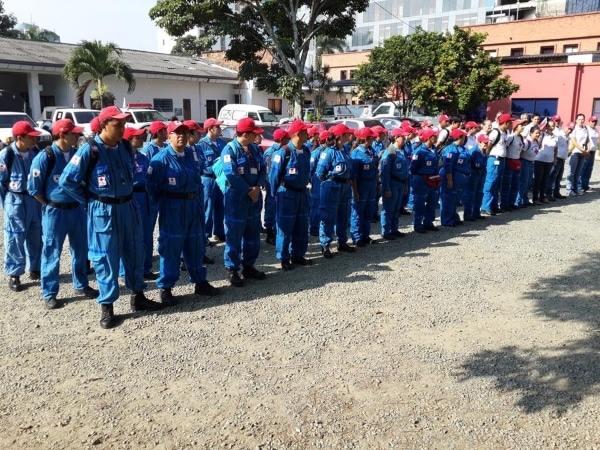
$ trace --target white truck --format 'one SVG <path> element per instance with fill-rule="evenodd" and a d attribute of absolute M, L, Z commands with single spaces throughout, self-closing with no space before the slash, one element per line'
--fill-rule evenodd
<path fill-rule="evenodd" d="M 9 144 L 13 141 L 12 128 L 15 123 L 19 121 L 27 121 L 38 131 L 43 133 L 37 137 L 37 146 L 42 149 L 51 144 L 52 140 L 51 134 L 47 131 L 37 126 L 37 124 L 32 120 L 30 116 L 22 112 L 0 112 L 0 149 Z"/>

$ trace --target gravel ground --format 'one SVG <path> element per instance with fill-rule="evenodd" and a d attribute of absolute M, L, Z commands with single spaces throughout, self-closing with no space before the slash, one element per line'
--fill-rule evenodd
<path fill-rule="evenodd" d="M 98 327 L 99 307 L 73 291 L 68 273 L 70 255 L 63 253 L 61 298 L 68 300 L 64 309 L 44 311 L 38 287 L 24 276 L 28 289 L 15 295 L 2 280 L 0 310 L 0 449 L 145 449 L 230 448 L 241 449 L 393 449 L 600 449 L 600 315 L 598 267 L 600 248 L 600 175 L 595 175 L 594 192 L 541 207 L 517 211 L 458 228 L 422 235 L 411 233 L 404 238 L 322 260 L 316 238 L 311 238 L 309 253 L 316 265 L 283 273 L 275 260 L 273 247 L 263 246 L 259 267 L 268 272 L 268 280 L 251 282 L 243 289 L 228 286 L 222 264 L 222 244 L 208 251 L 218 262 L 209 268 L 209 280 L 222 289 L 222 296 L 199 300 L 184 277 L 174 292 L 182 297 L 180 305 L 158 313 L 129 313 L 126 289 L 114 309 L 125 318 L 119 327 L 105 331 Z M 158 292 L 151 283 L 147 295 L 157 300 Z M 411 231 L 406 216 L 401 218 L 405 231 Z"/>

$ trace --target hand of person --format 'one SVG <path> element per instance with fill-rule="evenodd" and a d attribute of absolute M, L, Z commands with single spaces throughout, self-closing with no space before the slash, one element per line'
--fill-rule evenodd
<path fill-rule="evenodd" d="M 258 186 L 252 186 L 248 192 L 248 195 L 251 199 L 253 203 L 256 203 L 257 202 L 259 197 L 260 189 Z"/>

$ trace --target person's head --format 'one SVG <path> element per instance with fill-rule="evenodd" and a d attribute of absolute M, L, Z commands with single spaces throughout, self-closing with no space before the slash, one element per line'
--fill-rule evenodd
<path fill-rule="evenodd" d="M 596 116 L 590 116 L 589 120 L 588 118 L 589 125 L 590 127 L 595 128 L 597 125 L 598 120 Z"/>
<path fill-rule="evenodd" d="M 478 147 L 482 150 L 485 150 L 490 141 L 489 142 L 489 137 L 485 134 L 480 134 L 477 138 Z"/>
<path fill-rule="evenodd" d="M 497 122 L 498 120 L 498 128 L 502 131 L 504 131 L 510 128 L 511 124 L 515 119 L 509 114 L 503 114 L 498 117 Z"/>
<path fill-rule="evenodd" d="M 463 130 L 459 128 L 454 128 L 450 133 L 450 137 L 456 145 L 462 145 L 464 142 L 467 135 L 467 133 Z"/>
<path fill-rule="evenodd" d="M 185 126 L 187 126 L 189 130 L 188 137 L 188 145 L 192 145 L 196 144 L 200 140 L 202 131 L 204 131 L 196 121 L 192 120 L 186 120 L 182 122 Z"/>
<path fill-rule="evenodd" d="M 541 117 L 539 113 L 534 113 L 532 116 L 532 122 L 534 125 L 538 125 L 540 123 Z"/>
<path fill-rule="evenodd" d="M 170 145 L 176 152 L 181 153 L 185 150 L 186 145 L 188 141 L 189 129 L 184 123 L 174 121 L 169 124 L 167 128 L 168 140 Z"/>
<path fill-rule="evenodd" d="M 18 121 L 13 125 L 12 129 L 12 133 L 16 146 L 19 151 L 24 152 L 33 148 L 36 144 L 37 137 L 42 133 L 34 129 L 28 121 Z"/>
<path fill-rule="evenodd" d="M 264 131 L 264 129 L 257 127 L 253 119 L 251 118 L 244 118 L 240 119 L 236 127 L 236 138 L 242 146 L 246 146 L 250 144 L 255 143 L 257 135 L 261 135 Z"/>
<path fill-rule="evenodd" d="M 377 125 L 371 128 L 371 129 L 374 140 L 376 140 L 379 142 L 383 141 L 386 137 L 387 133 L 387 129 L 381 126 L 381 125 Z"/>
<path fill-rule="evenodd" d="M 562 118 L 558 115 L 554 115 L 553 114 L 552 119 L 555 123 L 555 127 L 559 127 L 562 122 Z"/>
<path fill-rule="evenodd" d="M 374 135 L 372 130 L 368 127 L 366 127 L 356 130 L 355 134 L 357 138 L 358 143 L 366 147 L 370 147 L 372 144 L 374 139 Z"/>
<path fill-rule="evenodd" d="M 206 131 L 208 137 L 212 140 L 216 140 L 221 134 L 221 125 L 224 123 L 221 121 L 219 121 L 213 118 L 208 118 L 204 123 L 204 128 Z"/>
<path fill-rule="evenodd" d="M 78 127 L 69 119 L 60 119 L 62 120 L 55 121 L 52 126 L 52 133 L 53 139 L 61 150 L 66 151 L 75 146 L 79 136 L 83 131 L 83 127 Z"/>
<path fill-rule="evenodd" d="M 535 140 L 539 139 L 541 132 L 539 126 L 535 125 L 534 125 L 530 128 L 529 135 L 530 139 Z"/>
<path fill-rule="evenodd" d="M 564 128 L 564 132 L 567 136 L 572 133 L 572 132 L 575 128 L 576 125 L 575 122 L 571 122 Z"/>
<path fill-rule="evenodd" d="M 529 121 L 529 117 L 528 113 L 522 113 L 520 117 L 520 119 L 526 121 L 525 123 L 528 123 Z"/>
<path fill-rule="evenodd" d="M 278 128 L 274 130 L 273 135 L 273 139 L 274 141 L 282 146 L 286 145 L 289 142 L 290 138 L 289 134 L 284 130 L 280 128 Z"/>
<path fill-rule="evenodd" d="M 468 135 L 471 136 L 477 133 L 480 128 L 480 127 L 476 122 L 472 121 L 467 121 L 465 124 L 465 131 L 466 129 Z"/>
<path fill-rule="evenodd" d="M 396 128 L 392 130 L 391 134 L 394 144 L 398 149 L 402 147 L 406 141 L 407 137 L 409 136 L 409 132 L 405 129 L 401 128 Z"/>
<path fill-rule="evenodd" d="M 439 133 L 438 131 L 431 129 L 426 129 L 421 132 L 421 142 L 428 147 L 430 147 L 434 145 L 437 140 Z"/>
<path fill-rule="evenodd" d="M 329 130 L 333 136 L 336 145 L 339 148 L 343 147 L 344 144 L 352 140 L 352 136 L 351 131 L 346 125 L 340 123 L 334 126 Z"/>
<path fill-rule="evenodd" d="M 333 140 L 333 136 L 329 130 L 324 130 L 319 133 L 319 141 L 321 145 L 326 146 L 330 145 L 331 141 Z"/>
<path fill-rule="evenodd" d="M 123 137 L 125 129 L 126 120 L 131 114 L 121 111 L 117 106 L 109 106 L 101 110 L 98 117 L 99 125 L 99 133 L 100 137 L 104 143 L 111 147 L 115 147 Z"/>
<path fill-rule="evenodd" d="M 583 127 L 585 123 L 585 115 L 581 113 L 578 113 L 576 117 L 576 125 L 580 127 Z"/>
<path fill-rule="evenodd" d="M 514 120 L 512 123 L 512 130 L 514 134 L 520 134 L 523 130 L 526 124 L 528 123 L 527 120 L 520 119 L 518 120 Z"/>
<path fill-rule="evenodd" d="M 142 147 L 144 142 L 143 137 L 145 135 L 145 131 L 142 127 L 141 129 L 136 129 L 132 127 L 129 127 L 124 130 L 123 139 L 128 140 L 134 150 L 136 150 Z"/>
<path fill-rule="evenodd" d="M 484 134 L 486 134 L 486 135 L 490 133 L 492 129 L 492 121 L 488 119 L 487 119 L 482 122 L 482 127 L 481 127 Z"/>
<path fill-rule="evenodd" d="M 545 128 L 545 132 L 549 134 L 552 134 L 556 126 L 556 125 L 555 121 L 551 120 L 548 120 Z"/>
<path fill-rule="evenodd" d="M 449 125 L 450 119 L 449 115 L 443 114 L 439 116 L 439 123 L 440 127 L 445 128 Z"/>
<path fill-rule="evenodd" d="M 450 119 L 450 127 L 452 130 L 457 129 L 459 128 L 462 121 L 461 117 L 457 116 L 452 116 Z"/>
<path fill-rule="evenodd" d="M 152 138 L 157 144 L 162 145 L 166 141 L 167 137 L 167 126 L 161 121 L 155 121 L 150 124 L 149 130 Z"/>
<path fill-rule="evenodd" d="M 308 130 L 309 128 L 302 120 L 298 119 L 292 122 L 288 128 L 287 133 L 290 137 L 290 141 L 296 149 L 300 149 L 308 140 Z"/>

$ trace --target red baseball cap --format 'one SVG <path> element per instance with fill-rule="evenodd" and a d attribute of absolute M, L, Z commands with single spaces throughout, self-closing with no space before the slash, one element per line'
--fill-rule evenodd
<path fill-rule="evenodd" d="M 155 134 L 164 129 L 167 129 L 167 125 L 166 125 L 161 121 L 153 121 L 150 125 L 149 129 L 150 133 L 151 134 Z"/>
<path fill-rule="evenodd" d="M 177 131 L 183 128 L 185 128 L 185 130 L 189 131 L 189 129 L 187 125 L 182 122 L 178 121 L 173 121 L 172 123 L 171 121 L 167 127 L 167 131 L 169 134 Z"/>
<path fill-rule="evenodd" d="M 332 133 L 328 130 L 324 130 L 319 133 L 319 139 L 320 141 L 324 141 L 328 139 L 332 136 Z"/>
<path fill-rule="evenodd" d="M 319 129 L 317 127 L 313 126 L 310 126 L 307 131 L 309 136 L 310 137 L 311 137 L 318 134 L 319 133 Z"/>
<path fill-rule="evenodd" d="M 124 119 L 131 116 L 131 114 L 122 111 L 116 106 L 108 106 L 110 107 L 103 108 L 100 112 L 98 118 L 99 122 L 103 122 L 110 119 Z"/>
<path fill-rule="evenodd" d="M 396 128 L 391 131 L 391 136 L 394 137 L 401 136 L 405 137 L 409 135 L 411 133 L 405 128 Z"/>
<path fill-rule="evenodd" d="M 183 124 L 187 126 L 190 130 L 194 130 L 199 132 L 203 132 L 204 130 L 196 121 L 192 120 L 186 120 L 182 122 L 184 123 Z"/>
<path fill-rule="evenodd" d="M 217 119 L 213 118 L 208 118 L 204 123 L 204 129 L 208 130 L 210 128 L 214 126 L 219 126 L 223 124 L 223 121 L 218 121 Z"/>
<path fill-rule="evenodd" d="M 511 114 L 503 113 L 505 114 L 501 114 L 498 118 L 498 124 L 501 124 L 512 121 L 513 121 L 517 120 L 510 115 Z"/>
<path fill-rule="evenodd" d="M 387 129 L 379 125 L 378 125 L 371 127 L 371 129 L 372 132 L 374 137 L 376 137 L 380 134 L 382 133 L 386 133 L 387 135 Z"/>
<path fill-rule="evenodd" d="M 477 142 L 480 143 L 487 143 L 489 142 L 489 138 L 488 136 L 484 134 L 480 134 L 477 138 Z"/>
<path fill-rule="evenodd" d="M 17 121 L 12 128 L 12 136 L 20 136 L 24 135 L 33 136 L 39 136 L 43 133 L 34 129 L 28 121 Z"/>
<path fill-rule="evenodd" d="M 556 122 L 560 122 L 562 120 L 560 116 L 558 115 L 553 115 L 552 117 L 552 121 Z"/>
<path fill-rule="evenodd" d="M 99 129 L 99 121 L 98 116 L 95 116 L 90 122 L 90 128 L 93 134 L 94 132 L 94 134 L 98 133 Z"/>
<path fill-rule="evenodd" d="M 574 130 L 576 125 L 574 122 L 570 122 L 567 127 L 569 129 Z"/>
<path fill-rule="evenodd" d="M 439 134 L 440 133 L 436 130 L 430 129 L 425 129 L 427 130 L 423 130 L 421 134 L 421 140 L 424 141 L 428 140 L 429 139 L 434 136 L 438 136 Z"/>
<path fill-rule="evenodd" d="M 426 120 L 422 122 L 421 127 L 423 128 L 427 127 L 431 127 L 433 125 L 431 121 Z"/>
<path fill-rule="evenodd" d="M 304 130 L 308 130 L 309 128 L 302 120 L 298 119 L 295 119 L 290 125 L 287 130 L 287 132 L 290 137 L 294 134 Z"/>
<path fill-rule="evenodd" d="M 137 136 L 141 136 L 145 133 L 145 129 L 143 128 L 138 129 L 131 127 L 126 127 L 123 135 L 123 139 L 130 139 L 133 137 Z"/>
<path fill-rule="evenodd" d="M 597 122 L 598 120 L 596 116 L 589 116 L 591 117 L 587 120 L 590 122 Z"/>
<path fill-rule="evenodd" d="M 451 139 L 455 140 L 461 137 L 467 136 L 467 133 L 463 130 L 458 128 L 451 131 L 450 134 Z"/>
<path fill-rule="evenodd" d="M 350 133 L 353 131 L 344 124 L 338 123 L 329 130 L 335 137 L 341 136 L 344 134 Z"/>
<path fill-rule="evenodd" d="M 440 123 L 444 121 L 449 121 L 450 119 L 450 117 L 445 114 L 444 114 L 440 115 L 440 116 L 438 120 Z"/>
<path fill-rule="evenodd" d="M 275 141 L 279 141 L 287 137 L 288 139 L 289 137 L 289 136 L 288 132 L 280 128 L 278 128 L 274 130 L 273 134 L 273 138 Z"/>
<path fill-rule="evenodd" d="M 524 119 L 514 119 L 513 122 L 513 126 L 522 125 L 528 123 L 528 120 Z"/>
<path fill-rule="evenodd" d="M 52 128 L 52 135 L 58 135 L 62 133 L 66 133 L 71 132 L 75 134 L 78 134 L 82 132 L 84 128 L 75 126 L 70 119 L 61 119 L 53 123 Z"/>
<path fill-rule="evenodd" d="M 367 127 L 366 127 L 359 129 L 354 133 L 357 138 L 363 139 L 367 139 L 367 138 L 376 136 L 373 132 L 371 128 Z"/>
<path fill-rule="evenodd" d="M 236 132 L 245 133 L 263 134 L 264 129 L 257 127 L 253 119 L 248 117 L 246 118 L 240 119 L 236 127 Z"/>
<path fill-rule="evenodd" d="M 469 121 L 465 123 L 465 128 L 467 129 L 476 128 L 480 128 L 480 125 L 473 121 Z"/>

